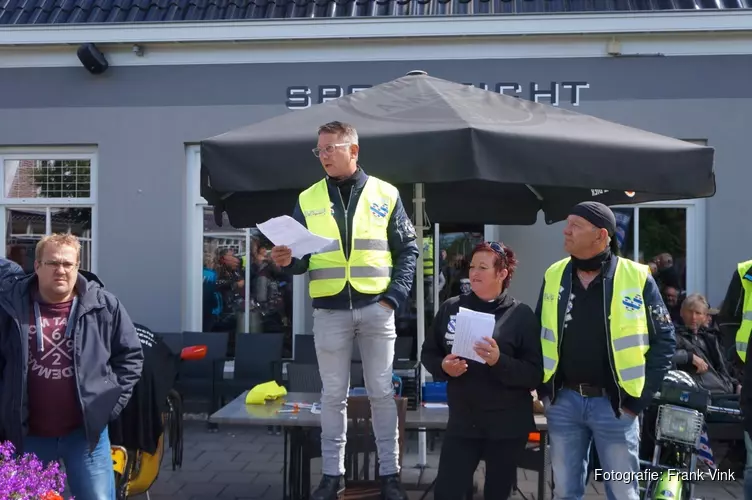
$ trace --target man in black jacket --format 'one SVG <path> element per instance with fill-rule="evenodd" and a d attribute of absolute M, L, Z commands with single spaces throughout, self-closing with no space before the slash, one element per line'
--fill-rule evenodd
<path fill-rule="evenodd" d="M 117 418 L 128 402 L 142 371 L 143 353 L 134 326 L 120 301 L 95 281 L 86 279 L 78 271 L 80 260 L 80 241 L 70 234 L 55 234 L 41 239 L 36 248 L 34 275 L 3 278 L 0 289 L 0 439 L 10 440 L 19 451 L 35 453 L 44 462 L 63 460 L 71 493 L 79 500 L 114 500 L 115 493 L 107 423 Z"/>
<path fill-rule="evenodd" d="M 744 491 L 746 500 L 752 500 L 752 434 L 752 370 L 746 369 L 746 363 L 752 354 L 750 335 L 752 316 L 752 260 L 739 263 L 731 278 L 719 316 L 719 325 L 725 345 L 729 350 L 736 351 L 732 357 L 738 372 L 742 373 L 743 380 L 740 400 L 740 404 L 744 417 L 746 457 L 746 464 L 744 474 Z"/>
<path fill-rule="evenodd" d="M 677 368 L 690 374 L 695 381 L 703 388 L 714 394 L 731 394 L 736 393 L 740 386 L 733 378 L 728 369 L 726 358 L 720 346 L 718 332 L 706 328 L 709 306 L 705 298 L 699 294 L 691 294 L 682 303 L 680 312 L 682 320 L 682 325 L 675 325 L 677 345 L 673 360 Z"/>
<path fill-rule="evenodd" d="M 647 267 L 616 256 L 615 234 L 615 217 L 607 206 L 594 202 L 584 202 L 573 208 L 564 230 L 564 247 L 571 257 L 555 263 L 547 270 L 537 309 L 542 325 L 541 341 L 544 360 L 544 385 L 537 391 L 545 405 L 551 443 L 551 456 L 556 498 L 581 499 L 584 493 L 589 450 L 594 441 L 603 470 L 625 474 L 626 481 L 606 481 L 606 493 L 609 500 L 638 500 L 639 494 L 635 473 L 639 471 L 639 424 L 636 418 L 650 403 L 670 365 L 675 346 L 674 328 L 657 286 Z"/>
<path fill-rule="evenodd" d="M 333 245 L 313 255 L 293 259 L 290 248 L 274 247 L 271 256 L 279 267 L 291 274 L 309 273 L 309 292 L 313 300 L 313 329 L 319 368 L 323 385 L 321 422 L 322 426 L 322 463 L 323 475 L 320 485 L 312 495 L 312 500 L 335 500 L 342 486 L 346 432 L 346 408 L 353 341 L 357 335 L 362 358 L 365 383 L 371 403 L 384 500 L 406 500 L 407 496 L 399 482 L 398 419 L 391 378 L 395 339 L 395 313 L 407 299 L 413 283 L 418 253 L 415 230 L 405 211 L 396 188 L 381 180 L 367 175 L 357 164 L 359 150 L 357 133 L 351 125 L 334 121 L 320 127 L 317 147 L 313 151 L 328 175 L 302 193 L 292 216 L 315 234 L 335 240 Z"/>

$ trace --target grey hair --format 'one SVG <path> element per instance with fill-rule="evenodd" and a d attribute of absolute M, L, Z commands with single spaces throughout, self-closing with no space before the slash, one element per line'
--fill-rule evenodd
<path fill-rule="evenodd" d="M 327 133 L 336 134 L 342 138 L 346 142 L 357 145 L 359 140 L 356 128 L 347 123 L 337 121 L 333 121 L 320 126 L 318 129 L 318 134 Z"/>
<path fill-rule="evenodd" d="M 704 296 L 698 293 L 694 293 L 687 296 L 682 303 L 681 310 L 688 309 L 695 305 L 699 305 L 703 307 L 707 310 L 710 308 L 708 302 Z"/>

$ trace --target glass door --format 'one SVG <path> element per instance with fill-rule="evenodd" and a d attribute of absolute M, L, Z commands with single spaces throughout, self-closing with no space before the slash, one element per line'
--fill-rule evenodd
<path fill-rule="evenodd" d="M 614 211 L 617 218 L 617 239 L 621 253 L 625 257 L 650 266 L 654 278 L 663 291 L 668 287 L 674 288 L 680 296 L 695 293 L 705 294 L 705 234 L 704 200 L 690 200 L 685 202 L 661 203 L 651 203 L 628 207 L 615 207 Z"/>

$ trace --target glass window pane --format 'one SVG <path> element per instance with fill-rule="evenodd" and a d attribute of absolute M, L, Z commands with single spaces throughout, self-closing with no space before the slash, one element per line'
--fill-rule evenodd
<path fill-rule="evenodd" d="M 91 194 L 91 161 L 87 159 L 73 160 L 43 160 L 26 159 L 22 160 L 4 160 L 4 193 L 7 198 L 89 198 Z"/>
<path fill-rule="evenodd" d="M 91 208 L 57 207 L 50 208 L 51 218 L 51 233 L 69 233 L 78 237 L 81 244 L 81 261 L 80 268 L 87 271 L 91 271 L 92 243 L 92 214 Z"/>
<path fill-rule="evenodd" d="M 46 227 L 47 207 L 24 207 L 18 208 L 6 209 L 6 254 L 9 259 L 18 263 L 27 272 L 33 272 L 34 268 L 35 252 L 36 245 L 46 233 Z M 92 253 L 91 208 L 50 207 L 50 227 L 52 233 L 71 233 L 79 238 L 81 245 L 81 269 L 91 271 Z"/>
<path fill-rule="evenodd" d="M 645 263 L 643 259 L 635 258 L 634 243 L 635 243 L 634 226 L 634 217 L 635 209 L 630 207 L 624 208 L 616 208 L 612 209 L 616 218 L 617 228 L 615 237 L 619 248 L 620 255 L 628 259 Z"/>
<path fill-rule="evenodd" d="M 21 209 L 6 209 L 6 254 L 8 259 L 18 263 L 27 273 L 34 272 L 34 255 L 37 242 L 44 236 L 46 225 L 46 208 L 29 208 Z"/>
<path fill-rule="evenodd" d="M 693 291 L 686 291 L 686 253 L 687 249 L 686 240 L 686 208 L 641 208 L 639 222 L 639 241 L 640 251 L 644 263 L 649 263 L 654 271 L 653 275 L 662 292 L 666 304 L 675 320 L 678 319 L 679 308 L 683 296 Z"/>
<path fill-rule="evenodd" d="M 226 218 L 221 228 L 214 224 L 213 208 L 208 206 L 203 208 L 203 254 L 202 331 L 228 331 L 232 333 L 230 337 L 230 355 L 234 355 L 234 334 L 239 332 L 262 333 L 286 333 L 284 356 L 291 357 L 292 279 L 277 269 L 270 259 L 271 243 L 263 239 L 255 229 L 251 229 L 251 249 L 246 250 L 246 235 L 248 230 L 232 228 Z M 245 302 L 246 266 L 250 266 L 249 294 L 250 302 Z M 245 328 L 245 317 L 248 316 L 248 329 Z"/>

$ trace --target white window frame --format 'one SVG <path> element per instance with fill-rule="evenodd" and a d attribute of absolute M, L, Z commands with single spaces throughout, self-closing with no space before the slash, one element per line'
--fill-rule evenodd
<path fill-rule="evenodd" d="M 91 256 L 90 271 L 96 274 L 98 270 L 98 209 L 97 202 L 98 180 L 98 152 L 96 147 L 25 147 L 21 148 L 0 148 L 0 166 L 2 173 L 0 179 L 0 213 L 3 222 L 0 226 L 0 240 L 3 244 L 0 250 L 0 256 L 6 259 L 6 231 L 8 210 L 22 210 L 27 207 L 46 208 L 47 212 L 45 234 L 51 233 L 49 207 L 82 208 L 87 208 L 91 210 Z M 77 160 L 90 160 L 90 196 L 86 198 L 10 198 L 5 196 L 5 160 L 50 160 L 54 161 Z"/>
<path fill-rule="evenodd" d="M 678 208 L 686 210 L 686 287 L 687 293 L 699 293 L 706 296 L 707 285 L 706 266 L 706 198 L 684 200 L 651 202 L 632 205 L 618 205 L 613 208 L 634 209 L 632 220 L 630 222 L 632 229 L 633 256 L 638 260 L 640 244 L 639 232 L 640 208 Z M 644 256 L 648 258 L 653 256 Z"/>

